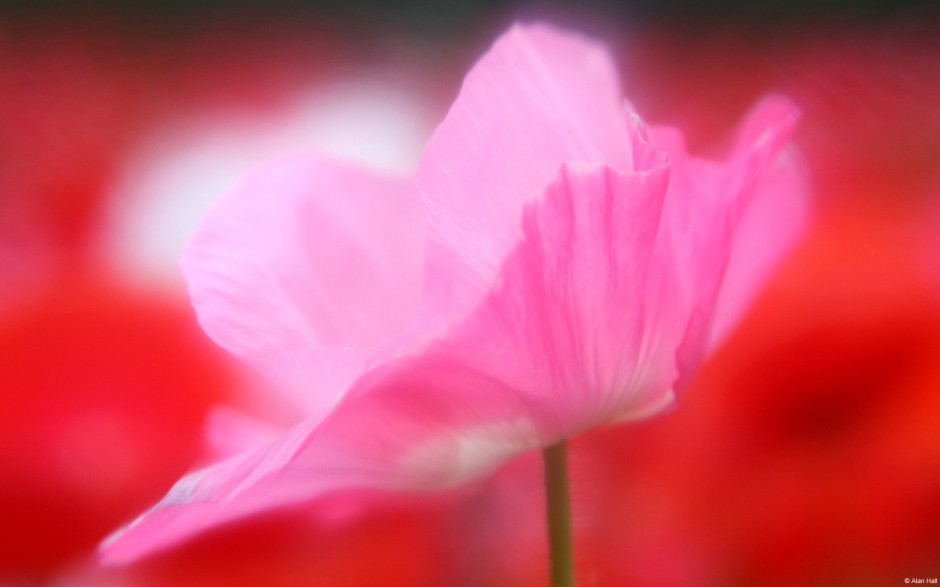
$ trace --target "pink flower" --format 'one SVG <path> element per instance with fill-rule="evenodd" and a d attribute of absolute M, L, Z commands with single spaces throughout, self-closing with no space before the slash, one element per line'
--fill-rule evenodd
<path fill-rule="evenodd" d="M 185 252 L 182 265 L 201 324 L 214 340 L 270 378 L 305 413 L 298 425 L 277 434 L 246 432 L 242 450 L 227 460 L 183 478 L 162 502 L 102 547 L 104 559 L 119 562 L 172 544 L 212 526 L 269 508 L 355 490 L 420 490 L 451 487 L 487 473 L 509 458 L 602 424 L 652 415 L 673 405 L 708 350 L 731 328 L 768 273 L 800 232 L 806 215 L 802 172 L 783 151 L 798 113 L 785 98 L 766 98 L 746 120 L 726 164 L 690 158 L 678 130 L 646 128 L 621 97 L 614 68 L 606 51 L 589 40 L 544 26 L 517 26 L 504 35 L 468 74 L 458 98 L 428 144 L 414 178 L 388 178 L 316 155 L 300 156 L 262 168 L 216 205 Z"/>

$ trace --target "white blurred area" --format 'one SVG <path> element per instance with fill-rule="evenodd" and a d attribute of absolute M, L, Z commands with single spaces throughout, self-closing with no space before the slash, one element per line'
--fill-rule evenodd
<path fill-rule="evenodd" d="M 145 286 L 178 286 L 178 260 L 184 246 L 213 202 L 234 186 L 246 172 L 266 162 L 301 152 L 318 152 L 360 163 L 364 166 L 388 173 L 410 174 L 416 166 L 423 147 L 434 125 L 424 96 L 404 82 L 377 80 L 371 73 L 363 72 L 332 81 L 327 85 L 301 90 L 280 110 L 266 113 L 194 112 L 183 120 L 164 122 L 148 136 L 143 136 L 137 148 L 131 152 L 115 184 L 101 239 L 102 258 L 126 279 Z"/>

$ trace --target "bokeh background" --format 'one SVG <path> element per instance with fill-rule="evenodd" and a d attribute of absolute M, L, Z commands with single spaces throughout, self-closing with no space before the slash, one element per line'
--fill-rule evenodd
<path fill-rule="evenodd" d="M 5 4 L 0 9 L 0 586 L 356 585 L 445 586 L 546 585 L 547 568 L 538 455 L 512 460 L 493 477 L 448 495 L 375 497 L 375 507 L 325 520 L 293 507 L 229 526 L 126 568 L 100 569 L 93 549 L 109 532 L 155 502 L 182 473 L 211 456 L 202 425 L 221 404 L 277 421 L 280 415 L 264 401 L 266 386 L 214 347 L 197 327 L 176 268 L 178 253 L 210 203 L 254 165 L 299 150 L 325 150 L 385 169 L 409 171 L 477 55 L 514 19 L 546 19 L 605 39 L 617 55 L 626 94 L 649 122 L 679 125 L 698 154 L 720 157 L 737 120 L 767 90 L 788 93 L 805 111 L 796 140 L 812 177 L 814 220 L 806 239 L 781 268 L 738 331 L 707 364 L 675 414 L 635 425 L 598 430 L 575 440 L 572 449 L 577 571 L 582 585 L 698 586 L 892 585 L 940 576 L 940 34 L 938 11 L 927 2 L 693 2 L 689 0 L 565 3 L 269 0 L 70 3 L 48 0 Z"/>

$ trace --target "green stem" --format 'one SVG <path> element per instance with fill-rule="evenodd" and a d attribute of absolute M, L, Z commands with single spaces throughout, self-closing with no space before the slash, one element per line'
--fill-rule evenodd
<path fill-rule="evenodd" d="M 567 460 L 567 448 L 565 440 L 544 448 L 543 452 L 544 462 L 551 572 L 551 587 L 574 587 L 575 583 L 574 570 Z"/>

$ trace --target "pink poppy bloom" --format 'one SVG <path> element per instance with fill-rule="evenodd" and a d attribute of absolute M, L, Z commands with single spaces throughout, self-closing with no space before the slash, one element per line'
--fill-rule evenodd
<path fill-rule="evenodd" d="M 729 331 L 768 273 L 802 230 L 806 214 L 804 176 L 785 148 L 799 113 L 786 99 L 771 96 L 760 103 L 744 123 L 725 164 L 690 157 L 678 130 L 645 127 L 621 96 L 614 67 L 605 49 L 580 36 L 538 25 L 512 27 L 470 71 L 453 106 L 428 143 L 414 178 L 387 177 L 316 155 L 299 156 L 262 167 L 216 205 L 184 253 L 182 266 L 201 325 L 214 340 L 268 377 L 305 415 L 284 432 L 225 425 L 233 457 L 183 478 L 163 501 L 101 547 L 105 561 L 126 561 L 225 522 L 274 507 L 363 490 L 404 491 L 451 488 L 490 472 L 507 459 L 606 423 L 650 416 L 672 406 L 707 352 Z"/>

